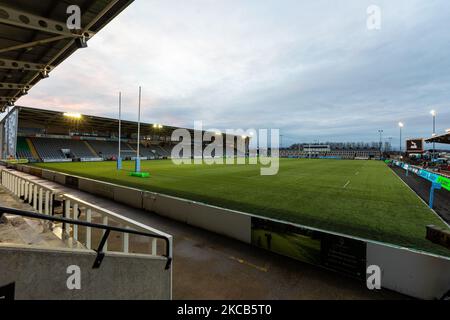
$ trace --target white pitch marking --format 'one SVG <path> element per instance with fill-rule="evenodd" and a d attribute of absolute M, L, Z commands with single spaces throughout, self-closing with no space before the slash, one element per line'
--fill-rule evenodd
<path fill-rule="evenodd" d="M 347 182 L 343 187 L 344 188 L 346 188 L 350 182 L 350 180 L 348 181 Z"/>

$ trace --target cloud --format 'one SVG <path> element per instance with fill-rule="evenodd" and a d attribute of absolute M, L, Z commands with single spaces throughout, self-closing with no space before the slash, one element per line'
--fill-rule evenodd
<path fill-rule="evenodd" d="M 383 129 L 386 137 L 398 138 L 397 121 L 405 122 L 405 137 L 429 136 L 431 132 L 430 108 L 438 110 L 438 132 L 450 128 L 450 74 L 448 18 L 450 2 L 443 0 L 425 2 L 416 0 L 376 1 L 381 9 L 381 31 L 369 31 L 366 27 L 366 9 L 373 1 L 343 1 L 336 3 L 328 1 L 212 1 L 206 0 L 136 1 L 89 42 L 89 48 L 77 52 L 54 71 L 50 78 L 37 85 L 19 104 L 51 109 L 68 110 L 104 116 L 117 116 L 117 91 L 123 91 L 126 117 L 133 120 L 137 117 L 137 86 L 143 85 L 143 117 L 145 121 L 192 127 L 194 120 L 204 120 L 205 126 L 221 128 L 280 128 L 282 134 L 294 140 L 309 141 L 320 139 L 329 141 L 346 140 L 370 141 L 378 139 L 378 129 Z"/>

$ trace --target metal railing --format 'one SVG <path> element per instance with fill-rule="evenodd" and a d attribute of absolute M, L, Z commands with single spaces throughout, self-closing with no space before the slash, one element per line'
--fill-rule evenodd
<path fill-rule="evenodd" d="M 97 252 L 97 256 L 93 266 L 94 269 L 99 267 L 104 256 L 104 251 L 107 240 L 111 231 L 121 232 L 125 234 L 132 234 L 154 238 L 156 238 L 164 240 L 166 245 L 166 252 L 164 256 L 167 258 L 166 269 L 170 268 L 171 261 L 170 238 L 161 235 L 124 228 L 93 223 L 84 221 L 45 215 L 28 211 L 5 207 L 0 207 L 0 219 L 4 213 L 36 219 L 41 219 L 49 221 L 65 223 L 92 228 L 102 229 L 105 231 L 102 237 L 98 247 L 95 251 Z"/>
<path fill-rule="evenodd" d="M 2 179 L 1 184 L 19 198 L 33 206 L 37 213 L 16 210 L 15 212 L 26 212 L 20 215 L 56 222 L 62 222 L 62 228 L 61 238 L 64 240 L 71 238 L 76 242 L 80 243 L 88 249 L 92 249 L 93 245 L 92 234 L 92 228 L 103 229 L 103 234 L 100 243 L 102 246 L 96 249 L 103 252 L 108 250 L 108 236 L 111 231 L 116 231 L 122 233 L 122 245 L 119 252 L 128 253 L 130 244 L 129 235 L 132 234 L 151 237 L 151 249 L 149 255 L 158 256 L 158 239 L 165 241 L 165 256 L 168 260 L 167 268 L 169 267 L 172 260 L 172 236 L 143 224 L 96 205 L 90 203 L 71 195 L 53 189 L 33 179 L 35 177 L 28 177 L 11 170 L 4 169 L 1 172 Z M 83 238 L 81 240 L 79 226 L 87 227 Z M 62 218 L 54 217 L 58 208 L 58 204 L 62 204 L 60 212 Z M 95 217 L 99 217 L 103 224 L 98 224 L 92 222 Z M 0 208 L 11 211 L 16 209 Z M 112 222 L 120 226 L 111 226 Z"/>

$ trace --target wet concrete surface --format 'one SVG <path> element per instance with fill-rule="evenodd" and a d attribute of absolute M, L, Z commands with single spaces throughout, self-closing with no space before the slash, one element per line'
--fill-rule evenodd
<path fill-rule="evenodd" d="M 366 288 L 364 283 L 345 276 L 266 251 L 222 236 L 181 223 L 141 210 L 135 209 L 77 190 L 68 188 L 49 181 L 45 181 L 46 185 L 62 190 L 79 198 L 110 210 L 170 234 L 174 236 L 173 287 L 173 299 L 371 299 L 403 299 L 407 297 L 388 290 L 371 291 Z M 0 199 L 5 206 L 12 205 L 9 199 L 6 204 Z"/>

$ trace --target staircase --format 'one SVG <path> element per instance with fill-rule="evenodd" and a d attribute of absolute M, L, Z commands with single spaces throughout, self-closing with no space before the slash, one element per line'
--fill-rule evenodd
<path fill-rule="evenodd" d="M 31 140 L 32 139 L 26 138 L 26 141 L 32 155 L 36 160 L 40 161 L 42 160 L 39 155 L 36 149 Z"/>
<path fill-rule="evenodd" d="M 0 222 L 0 244 L 29 245 L 50 248 L 76 248 L 80 249 L 84 248 L 81 244 L 72 240 L 73 239 L 63 240 L 56 233 L 60 233 L 61 227 L 56 225 L 52 225 L 47 222 L 22 217 L 8 214 L 4 214 Z"/>
<path fill-rule="evenodd" d="M 99 157 L 99 156 L 92 146 L 86 141 L 83 141 L 86 146 L 92 154 L 93 156 L 98 157 Z"/>

